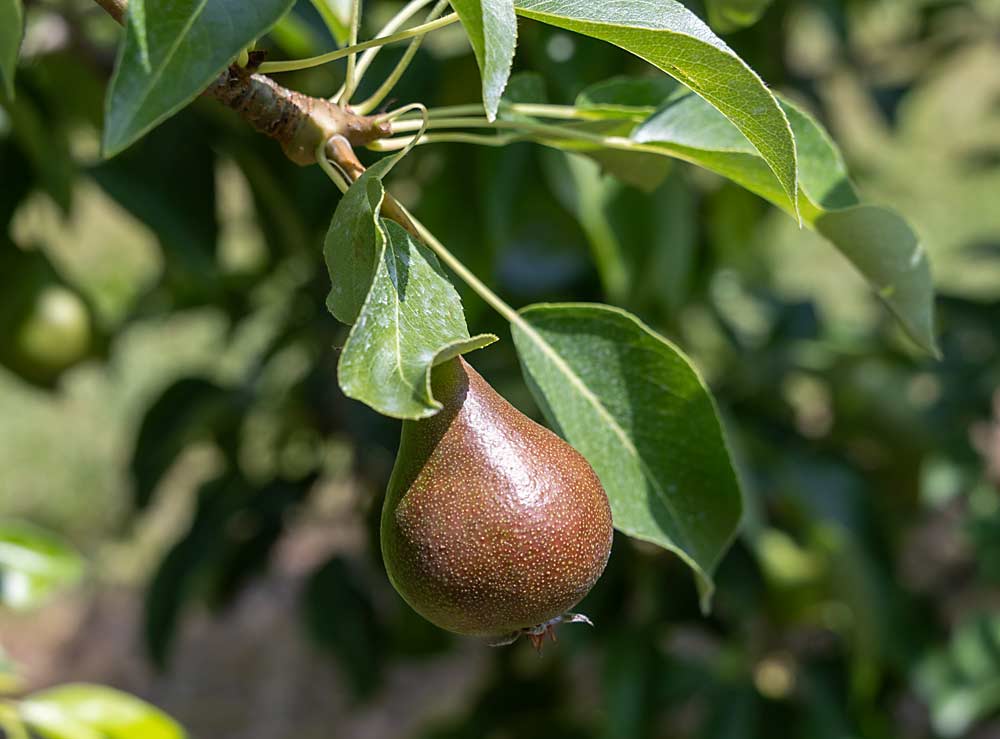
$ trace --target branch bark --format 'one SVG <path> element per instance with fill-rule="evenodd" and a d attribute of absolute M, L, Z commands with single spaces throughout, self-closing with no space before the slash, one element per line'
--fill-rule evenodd
<path fill-rule="evenodd" d="M 314 164 L 319 146 L 337 136 L 343 136 L 353 147 L 362 146 L 391 134 L 390 123 L 380 121 L 374 116 L 362 116 L 322 98 L 316 98 L 285 88 L 264 75 L 252 73 L 252 67 L 261 60 L 259 55 L 251 55 L 251 63 L 246 69 L 235 64 L 221 74 L 204 93 L 234 110 L 256 130 L 278 141 L 289 158 L 300 165 Z M 328 147 L 328 156 L 355 179 L 364 170 L 351 150 L 349 160 L 341 161 L 346 147 Z M 114 20 L 123 25 L 127 8 L 127 0 L 95 0 Z"/>

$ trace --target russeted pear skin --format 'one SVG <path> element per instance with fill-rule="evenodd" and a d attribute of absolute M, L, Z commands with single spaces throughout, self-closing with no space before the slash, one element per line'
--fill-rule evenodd
<path fill-rule="evenodd" d="M 404 422 L 398 456 L 389 484 L 381 520 L 381 546 L 388 575 L 395 588 L 414 610 L 441 628 L 461 634 L 493 638 L 542 624 L 565 613 L 586 595 L 603 572 L 610 553 L 612 538 L 611 512 L 606 493 L 587 461 L 558 436 L 526 417 L 499 395 L 461 356 L 437 366 L 432 373 L 432 390 L 444 408 L 429 419 Z"/>

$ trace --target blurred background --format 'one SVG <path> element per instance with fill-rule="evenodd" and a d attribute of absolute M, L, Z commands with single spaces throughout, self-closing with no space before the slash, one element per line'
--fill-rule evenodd
<path fill-rule="evenodd" d="M 832 248 L 759 199 L 707 172 L 678 163 L 651 195 L 603 179 L 595 205 L 582 213 L 566 190 L 567 176 L 598 178 L 586 162 L 527 144 L 489 151 L 455 144 L 420 147 L 394 170 L 389 188 L 482 278 L 516 307 L 538 300 L 590 300 L 622 304 L 687 350 L 716 392 L 746 492 L 744 530 L 718 570 L 715 608 L 702 618 L 690 572 L 671 554 L 617 536 L 607 573 L 580 607 L 597 628 L 567 628 L 541 658 L 525 643 L 497 650 L 441 632 L 410 611 L 387 583 L 378 551 L 377 521 L 397 442 L 398 424 L 341 395 L 334 368 L 347 332 L 324 309 L 329 284 L 320 244 L 339 195 L 317 168 L 302 169 L 215 102 L 202 99 L 111 162 L 98 159 L 102 101 L 120 29 L 86 0 L 29 1 L 17 100 L 1 99 L 0 126 L 0 517 L 38 525 L 72 543 L 89 563 L 83 585 L 26 613 L 0 610 L 0 665 L 14 663 L 26 690 L 77 679 L 105 683 L 147 697 L 201 738 L 582 737 L 774 738 L 1000 737 L 1000 4 L 994 0 L 775 0 L 757 24 L 724 38 L 763 78 L 813 111 L 839 142 L 865 199 L 901 210 L 924 237 L 936 279 L 942 361 L 918 357 L 858 275 Z M 642 62 L 601 43 L 522 20 L 516 70 L 542 73 L 550 100 L 569 103 L 583 87 L 616 75 L 652 73 Z M 452 105 L 478 100 L 479 73 L 459 28 L 432 33 L 396 91 L 396 104 Z M 520 375 L 506 325 L 472 294 L 463 293 L 472 333 L 493 331 L 504 340 L 470 358 L 499 391 L 528 414 L 539 417 Z M 284 57 L 318 54 L 331 46 L 309 3 L 303 2 L 262 44 Z M 314 94 L 333 93 L 343 68 L 330 66 L 280 77 L 284 84 Z M 397 45 L 379 55 L 358 98 L 374 89 L 403 51 Z M 372 35 L 402 4 L 368 1 L 363 36 Z M 616 282 L 594 265 L 610 249 L 628 279 Z"/>

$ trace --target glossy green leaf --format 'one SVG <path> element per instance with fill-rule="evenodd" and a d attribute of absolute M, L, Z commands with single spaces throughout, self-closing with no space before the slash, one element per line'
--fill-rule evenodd
<path fill-rule="evenodd" d="M 512 0 L 451 0 L 451 4 L 458 15 L 470 40 L 481 73 L 484 104 L 488 120 L 495 120 L 502 95 L 509 79 L 516 46 L 517 34 L 517 21 Z"/>
<path fill-rule="evenodd" d="M 362 401 L 380 413 L 397 418 L 416 419 L 434 415 L 442 406 L 431 394 L 430 370 L 437 363 L 492 343 L 497 337 L 485 335 L 470 338 L 459 297 L 433 254 L 396 223 L 383 220 L 381 224 L 385 239 L 379 254 L 369 292 L 347 339 L 338 366 L 338 381 L 346 396 Z"/>
<path fill-rule="evenodd" d="M 920 239 L 900 216 L 887 209 L 860 203 L 840 154 L 824 130 L 809 115 L 787 101 L 781 101 L 795 133 L 799 154 L 800 211 L 805 222 L 829 240 L 859 270 L 911 337 L 922 349 L 935 354 L 933 287 L 929 264 Z M 631 139 L 646 147 L 660 147 L 665 151 L 723 175 L 791 213 L 791 208 L 779 182 L 744 135 L 721 114 L 695 95 L 687 95 L 672 101 L 633 132 Z"/>
<path fill-rule="evenodd" d="M 324 255 L 331 281 L 331 289 L 327 299 L 327 307 L 337 320 L 348 325 L 353 324 L 361 310 L 370 288 L 376 267 L 377 255 L 384 249 L 385 235 L 379 224 L 379 214 L 385 192 L 381 179 L 392 167 L 393 157 L 385 157 L 367 169 L 349 189 L 340 201 L 329 226 L 324 245 Z"/>
<path fill-rule="evenodd" d="M 53 533 L 22 522 L 6 521 L 0 523 L 0 605 L 17 610 L 30 610 L 41 605 L 53 596 L 78 582 L 84 571 L 83 560 L 67 543 Z"/>
<path fill-rule="evenodd" d="M 521 320 L 512 324 L 512 333 L 528 384 L 552 427 L 589 460 L 609 495 L 615 527 L 627 535 L 661 546 L 678 554 L 696 573 L 703 607 L 707 609 L 713 588 L 712 573 L 734 536 L 741 516 L 741 496 L 713 399 L 691 362 L 672 344 L 625 311 L 597 304 L 538 304 L 519 311 Z"/>
<path fill-rule="evenodd" d="M 23 9 L 21 0 L 0 0 L 0 75 L 4 79 L 7 96 L 14 98 L 14 85 L 15 73 L 19 49 L 23 32 Z"/>
<path fill-rule="evenodd" d="M 796 148 L 789 123 L 780 105 L 758 76 L 695 15 L 675 0 L 661 0 L 655 3 L 582 3 L 571 0 L 515 0 L 516 9 L 520 15 L 610 42 L 637 55 L 674 77 L 714 106 L 747 137 L 773 172 L 793 209 L 797 201 L 797 183 Z"/>
<path fill-rule="evenodd" d="M 175 721 L 158 709 L 133 696 L 107 687 L 84 684 L 69 684 L 31 695 L 20 703 L 20 715 L 25 724 L 44 739 L 146 739 L 182 739 L 187 735 Z"/>
<path fill-rule="evenodd" d="M 104 156 L 110 157 L 124 149 L 161 122 L 194 100 L 236 57 L 249 43 L 263 34 L 290 8 L 295 0 L 260 0 L 251 4 L 232 0 L 183 0 L 176 2 L 148 2 L 145 10 L 148 46 L 149 72 L 142 63 L 142 47 L 131 22 L 127 25 L 116 68 L 108 89 L 103 144 Z"/>
<path fill-rule="evenodd" d="M 708 19 L 711 26 L 721 32 L 726 33 L 738 30 L 755 24 L 771 4 L 772 0 L 706 0 L 706 7 L 708 14 Z"/>

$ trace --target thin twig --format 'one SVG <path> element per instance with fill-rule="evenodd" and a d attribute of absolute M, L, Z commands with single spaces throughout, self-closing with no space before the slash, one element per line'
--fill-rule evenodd
<path fill-rule="evenodd" d="M 120 24 L 124 24 L 124 20 L 127 7 L 127 0 L 94 0 L 99 5 L 116 21 Z"/>

